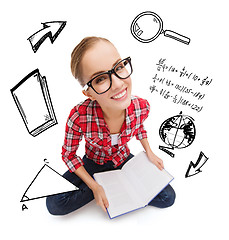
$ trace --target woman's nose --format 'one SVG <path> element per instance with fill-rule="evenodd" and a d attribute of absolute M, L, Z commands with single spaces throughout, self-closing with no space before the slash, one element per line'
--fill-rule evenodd
<path fill-rule="evenodd" d="M 111 78 L 112 76 L 112 89 L 118 89 L 122 87 L 123 85 L 123 80 L 119 78 L 114 74 L 112 74 Z"/>

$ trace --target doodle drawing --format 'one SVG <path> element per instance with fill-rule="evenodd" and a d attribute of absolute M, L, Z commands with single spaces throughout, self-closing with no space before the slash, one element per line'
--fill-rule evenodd
<path fill-rule="evenodd" d="M 176 40 L 188 45 L 190 42 L 190 38 L 189 38 L 170 30 L 163 30 L 163 22 L 161 18 L 155 13 L 150 11 L 145 11 L 147 12 L 143 12 L 136 16 L 131 25 L 131 32 L 134 38 L 141 42 L 146 43 L 152 42 L 154 40 L 160 35 L 162 34 L 167 37 L 169 37 Z"/>
<path fill-rule="evenodd" d="M 23 202 L 37 199 L 66 192 L 79 190 L 78 189 L 78 188 L 49 166 L 45 163 L 44 165 L 37 174 L 26 190 L 22 197 L 20 202 Z"/>
<path fill-rule="evenodd" d="M 57 119 L 56 119 L 51 100 L 49 92 L 46 78 L 40 75 L 38 68 L 30 73 L 25 77 L 15 86 L 11 90 L 12 95 L 14 100 L 23 120 L 26 127 L 29 133 L 34 137 L 46 130 L 57 123 Z"/>
<path fill-rule="evenodd" d="M 181 111 L 180 114 L 172 117 L 164 121 L 161 126 L 159 130 L 159 134 L 163 142 L 168 145 L 168 147 L 160 146 L 158 148 L 162 150 L 168 154 L 172 157 L 176 156 L 170 151 L 167 149 L 174 150 L 175 148 L 179 149 L 187 147 L 192 144 L 193 140 L 194 142 L 196 132 L 194 122 L 193 124 L 194 119 L 189 116 L 185 115 L 183 115 Z"/>
<path fill-rule="evenodd" d="M 48 22 L 42 23 L 43 25 L 43 29 L 40 30 L 30 36 L 27 40 L 29 40 L 30 43 L 34 52 L 35 53 L 36 53 L 41 44 L 45 41 L 45 39 L 49 37 L 50 40 L 52 45 L 60 33 L 66 25 L 66 21 L 51 21 L 53 22 Z"/>
<path fill-rule="evenodd" d="M 205 154 L 201 151 L 199 155 L 198 159 L 195 164 L 191 161 L 188 168 L 186 173 L 185 176 L 186 178 L 189 177 L 193 176 L 201 172 L 202 172 L 201 169 L 205 163 L 206 163 L 209 158 L 205 156 Z"/>

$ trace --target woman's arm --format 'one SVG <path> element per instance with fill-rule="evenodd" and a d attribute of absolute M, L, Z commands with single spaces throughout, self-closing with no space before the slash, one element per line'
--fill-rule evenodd
<path fill-rule="evenodd" d="M 148 142 L 148 139 L 146 138 L 144 138 L 140 140 L 141 143 L 144 149 L 145 150 L 148 157 L 151 162 L 153 162 L 161 171 L 164 168 L 163 161 L 153 153 Z"/>
<path fill-rule="evenodd" d="M 106 208 L 108 208 L 109 204 L 105 194 L 104 190 L 101 185 L 100 185 L 91 177 L 83 166 L 81 166 L 75 170 L 74 173 L 84 181 L 87 185 L 93 192 L 93 194 L 97 204 L 98 205 L 106 212 Z"/>

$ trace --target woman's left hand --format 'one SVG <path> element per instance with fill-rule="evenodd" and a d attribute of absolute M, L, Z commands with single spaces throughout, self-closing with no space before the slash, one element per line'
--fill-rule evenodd
<path fill-rule="evenodd" d="M 150 161 L 156 165 L 160 170 L 164 169 L 164 167 L 162 159 L 161 159 L 155 155 L 152 151 L 147 151 L 146 153 Z"/>

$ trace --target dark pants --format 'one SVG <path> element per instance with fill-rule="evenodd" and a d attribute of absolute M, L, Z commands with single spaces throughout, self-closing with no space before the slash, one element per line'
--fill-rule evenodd
<path fill-rule="evenodd" d="M 93 193 L 91 189 L 74 173 L 70 173 L 70 170 L 64 173 L 63 177 L 79 188 L 79 190 L 77 190 L 50 196 L 46 200 L 46 205 L 49 212 L 54 215 L 64 215 L 72 212 L 76 210 L 85 205 L 94 199 Z M 175 193 L 172 187 L 169 185 L 159 193 L 148 205 L 149 205 L 161 208 L 165 208 L 170 206 L 174 204 L 175 198 Z M 84 156 L 83 158 L 84 166 L 88 173 L 89 173 L 92 177 L 94 173 L 106 171 L 118 169 L 121 169 L 124 164 L 134 156 L 130 154 L 124 163 L 114 169 L 112 162 L 108 162 L 103 165 L 96 164 L 93 160 L 88 159 Z"/>

